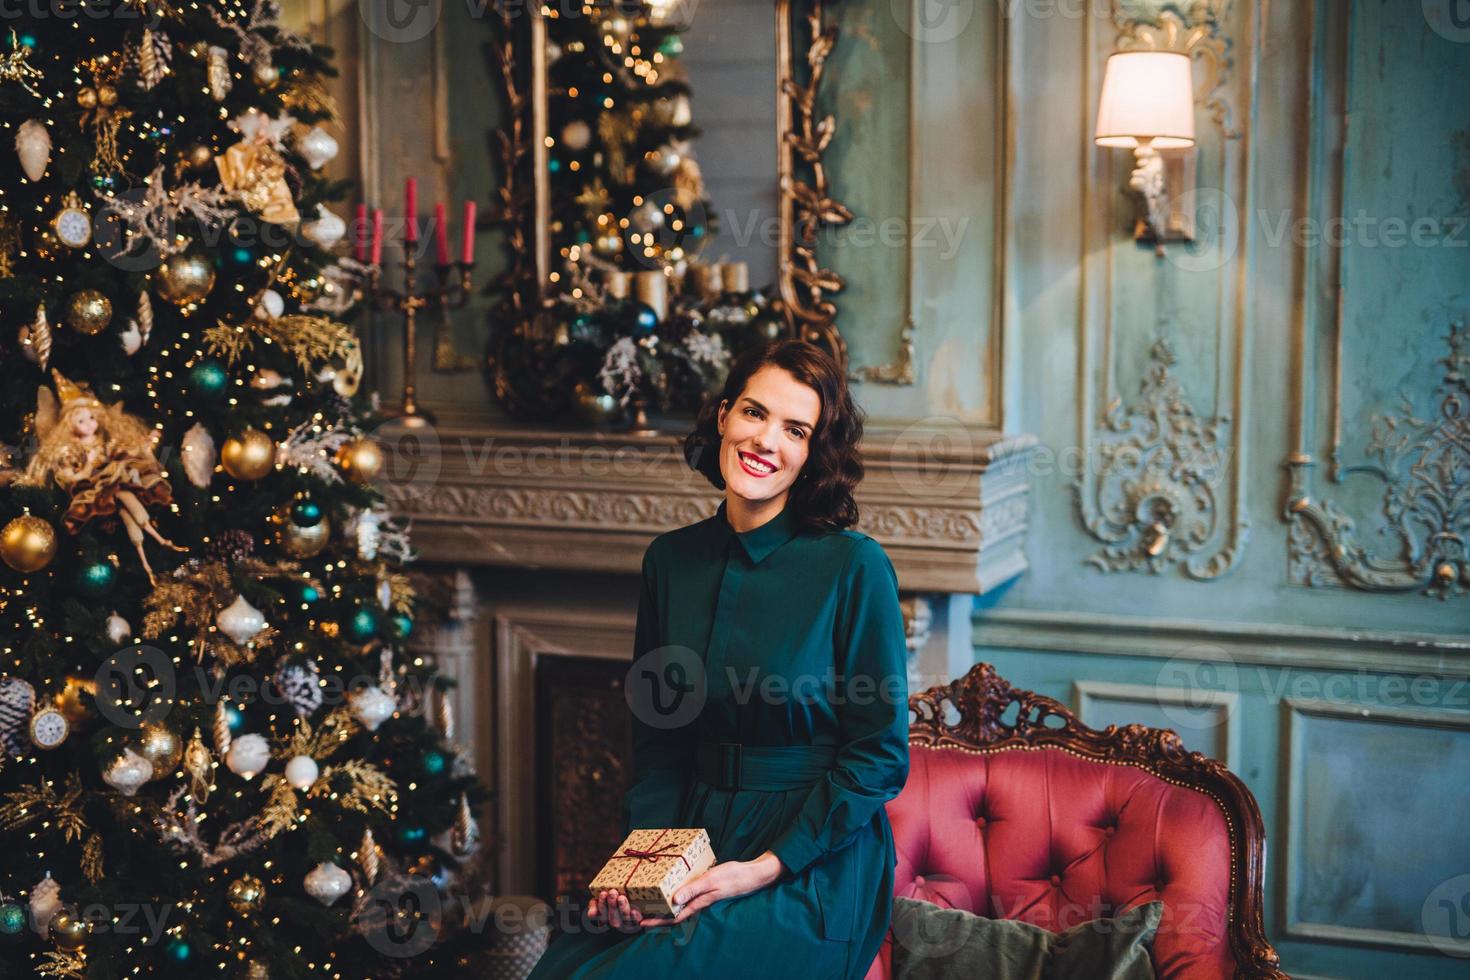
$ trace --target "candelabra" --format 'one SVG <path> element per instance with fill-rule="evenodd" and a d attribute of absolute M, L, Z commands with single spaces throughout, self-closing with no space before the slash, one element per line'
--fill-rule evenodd
<path fill-rule="evenodd" d="M 470 296 L 474 263 L 467 261 L 434 264 L 436 285 L 428 291 L 418 292 L 416 269 L 415 241 L 411 240 L 405 243 L 403 263 L 404 273 L 404 287 L 401 292 L 384 288 L 380 282 L 381 265 L 371 265 L 368 281 L 369 295 L 375 309 L 402 313 L 404 325 L 403 349 L 404 359 L 404 380 L 400 409 L 386 413 L 406 426 L 417 427 L 433 424 L 433 415 L 418 404 L 416 396 L 416 316 L 420 309 L 437 308 L 447 317 L 449 311 L 463 307 Z"/>

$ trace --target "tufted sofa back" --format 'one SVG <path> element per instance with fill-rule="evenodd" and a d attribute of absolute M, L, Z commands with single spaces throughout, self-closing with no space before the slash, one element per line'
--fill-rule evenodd
<path fill-rule="evenodd" d="M 1174 732 L 1135 725 L 1092 730 L 1055 699 L 1013 687 L 982 662 L 963 677 L 910 697 L 910 769 L 905 787 L 886 807 L 896 843 L 895 894 L 994 918 L 1018 919 L 1057 932 L 1158 899 L 1165 909 L 1152 949 L 1158 976 L 1167 980 L 1288 980 L 1263 929 L 1264 830 L 1257 804 L 1245 785 L 1218 761 L 1185 750 Z M 867 975 L 868 980 L 888 980 L 894 942 L 933 943 L 934 936 L 897 937 L 891 929 Z"/>
<path fill-rule="evenodd" d="M 1159 899 L 1166 908 L 1153 948 L 1160 977 L 1212 980 L 1234 976 L 1235 964 L 1226 934 L 1230 879 L 1230 837 L 1222 812 L 1205 793 L 1171 784 L 1136 767 L 1085 760 L 1058 749 L 1014 750 L 986 753 L 912 747 L 909 782 L 887 808 L 894 834 L 897 859 L 895 894 L 996 918 L 1017 919 L 1055 931 Z"/>

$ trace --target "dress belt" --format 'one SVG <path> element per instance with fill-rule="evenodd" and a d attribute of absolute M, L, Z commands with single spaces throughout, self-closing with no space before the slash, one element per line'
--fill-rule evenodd
<path fill-rule="evenodd" d="M 806 788 L 826 774 L 835 765 L 838 747 L 830 745 L 752 746 L 723 741 L 700 741 L 695 750 L 695 777 L 716 789 L 733 790 L 741 789 L 775 791 Z"/>

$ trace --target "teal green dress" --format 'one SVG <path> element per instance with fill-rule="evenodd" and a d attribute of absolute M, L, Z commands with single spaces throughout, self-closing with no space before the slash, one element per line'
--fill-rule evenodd
<path fill-rule="evenodd" d="M 900 792 L 908 773 L 906 647 L 895 571 L 877 541 L 856 531 L 814 533 L 800 529 L 790 507 L 752 531 L 734 533 L 722 502 L 714 517 L 658 536 L 645 551 L 632 671 L 627 690 L 633 720 L 633 784 L 623 799 L 624 829 L 706 827 L 718 861 L 750 860 L 771 849 L 784 865 L 780 879 L 765 888 L 703 908 L 681 924 L 628 933 L 582 920 L 554 940 L 531 974 L 533 980 L 552 978 L 862 978 L 875 957 L 891 920 L 895 847 L 884 804 Z"/>

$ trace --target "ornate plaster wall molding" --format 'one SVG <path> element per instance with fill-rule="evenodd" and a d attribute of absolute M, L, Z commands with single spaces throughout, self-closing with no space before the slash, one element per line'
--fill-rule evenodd
<path fill-rule="evenodd" d="M 1229 461 L 1222 432 L 1230 425 L 1228 417 L 1201 418 L 1171 370 L 1177 358 L 1167 341 L 1158 340 L 1150 350 L 1150 365 L 1140 385 L 1139 400 L 1125 410 L 1117 402 L 1101 424 L 1101 432 L 1093 448 L 1098 460 L 1074 485 L 1086 529 L 1106 545 L 1086 560 L 1103 571 L 1146 571 L 1157 574 L 1180 562 L 1190 578 L 1212 579 L 1232 567 L 1244 538 L 1220 542 L 1221 510 L 1216 490 L 1224 481 Z"/>
<path fill-rule="evenodd" d="M 1286 515 L 1291 524 L 1289 560 L 1292 581 L 1308 586 L 1334 585 L 1383 592 L 1418 591 L 1441 599 L 1470 594 L 1470 325 L 1453 323 L 1446 341 L 1449 353 L 1438 361 L 1445 368 L 1436 392 L 1438 416 L 1425 419 L 1416 418 L 1410 398 L 1402 396 L 1401 412 L 1375 416 L 1366 454 L 1377 461 L 1386 483 L 1382 505 L 1385 531 L 1398 544 L 1398 555 L 1382 558 L 1358 540 L 1354 521 L 1330 500 L 1315 501 L 1306 490 L 1306 465 L 1293 467 L 1293 488 Z"/>
<path fill-rule="evenodd" d="M 712 516 L 722 495 L 683 462 L 682 434 L 630 435 L 499 427 L 488 425 L 440 426 L 429 440 L 400 444 L 382 486 L 394 511 L 413 519 L 415 541 L 425 561 L 467 566 L 500 566 L 577 571 L 637 572 L 646 543 L 659 533 Z M 866 475 L 858 494 L 860 530 L 880 540 L 894 562 L 903 590 L 973 594 L 984 592 L 1026 570 L 1024 546 L 1029 509 L 1029 459 L 1034 440 L 950 427 L 940 432 L 916 424 L 899 430 L 870 425 L 864 444 Z M 386 428 L 381 437 L 394 449 L 394 431 Z"/>

